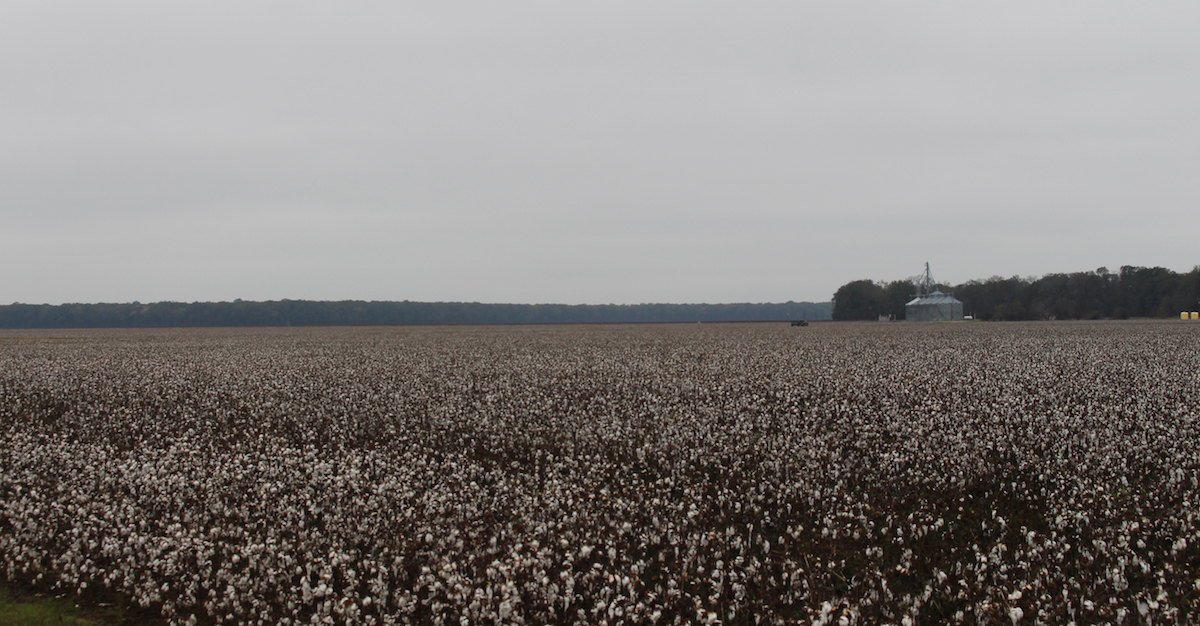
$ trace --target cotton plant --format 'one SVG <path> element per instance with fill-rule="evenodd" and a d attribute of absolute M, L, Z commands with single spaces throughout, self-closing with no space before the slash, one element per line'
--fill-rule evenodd
<path fill-rule="evenodd" d="M 120 596 L 173 624 L 826 623 L 1076 623 L 1196 620 L 1200 393 L 1188 355 L 1199 353 L 1197 335 L 1172 324 L 933 325 L 816 325 L 803 336 L 768 325 L 504 328 L 300 329 L 268 333 L 241 330 L 78 334 L 67 342 L 5 342 L 0 353 L 0 563 L 7 579 L 101 603 Z"/>

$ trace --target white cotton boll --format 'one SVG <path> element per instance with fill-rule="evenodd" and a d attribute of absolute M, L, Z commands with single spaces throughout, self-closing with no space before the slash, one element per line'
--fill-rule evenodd
<path fill-rule="evenodd" d="M 1011 621 L 1014 626 L 1017 625 L 1024 616 L 1023 610 L 1019 607 L 1012 607 L 1009 612 L 1009 616 Z"/>

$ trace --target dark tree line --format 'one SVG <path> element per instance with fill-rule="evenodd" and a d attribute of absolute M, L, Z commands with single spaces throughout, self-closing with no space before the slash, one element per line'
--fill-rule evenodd
<path fill-rule="evenodd" d="M 964 313 L 985 320 L 1007 320 L 1092 319 L 1142 317 L 1175 318 L 1181 311 L 1200 311 L 1200 265 L 1185 273 L 1178 273 L 1165 268 L 1124 266 L 1116 274 L 1103 267 L 1094 271 L 1046 275 L 1039 278 L 1001 277 L 970 281 L 956 286 L 938 285 L 942 291 L 951 292 L 963 303 Z M 905 303 L 913 297 L 915 289 L 909 280 L 888 283 L 859 280 L 841 286 L 835 294 L 832 318 L 836 320 L 875 320 L 881 315 L 891 315 L 903 320 Z"/>
<path fill-rule="evenodd" d="M 594 305 L 446 303 L 357 301 L 306 301 L 290 300 L 259 302 L 237 300 L 233 302 L 87 304 L 35 305 L 17 303 L 0 306 L 0 328 L 18 329 L 53 328 L 209 327 L 224 326 L 295 326 L 596 323 L 769 321 L 796 319 L 829 320 L 832 303 L 789 302 L 785 303 Z"/>
<path fill-rule="evenodd" d="M 908 280 L 896 281 L 891 283 L 875 282 L 868 280 L 857 280 L 842 286 L 835 294 L 832 319 L 841 321 L 858 320 L 875 320 L 882 316 L 889 316 L 898 320 L 904 319 L 905 304 L 912 299 L 916 289 L 912 282 Z"/>

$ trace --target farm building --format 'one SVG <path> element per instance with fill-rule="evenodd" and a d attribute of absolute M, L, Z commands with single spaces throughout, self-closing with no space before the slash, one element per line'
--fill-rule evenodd
<path fill-rule="evenodd" d="M 925 272 L 915 282 L 917 292 L 913 300 L 907 303 L 905 307 L 905 316 L 908 321 L 958 321 L 964 319 L 963 308 L 963 303 L 949 294 L 936 289 L 936 283 L 932 278 L 928 263 L 926 263 Z"/>
<path fill-rule="evenodd" d="M 907 303 L 905 309 L 906 319 L 912 321 L 956 321 L 964 319 L 963 310 L 963 303 L 949 294 L 936 290 L 930 293 L 922 295 L 917 295 L 914 299 Z"/>

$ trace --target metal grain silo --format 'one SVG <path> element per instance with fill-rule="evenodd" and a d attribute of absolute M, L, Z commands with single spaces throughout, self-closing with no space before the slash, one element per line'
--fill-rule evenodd
<path fill-rule="evenodd" d="M 963 303 L 949 294 L 936 290 L 931 293 L 917 296 L 905 305 L 906 319 L 912 321 L 956 321 L 963 320 Z"/>
<path fill-rule="evenodd" d="M 932 278 L 928 263 L 926 263 L 925 272 L 920 278 L 916 280 L 917 293 L 914 298 L 906 304 L 905 309 L 906 320 L 913 321 L 959 321 L 964 319 L 963 310 L 963 303 L 949 294 L 936 289 L 936 284 Z"/>

